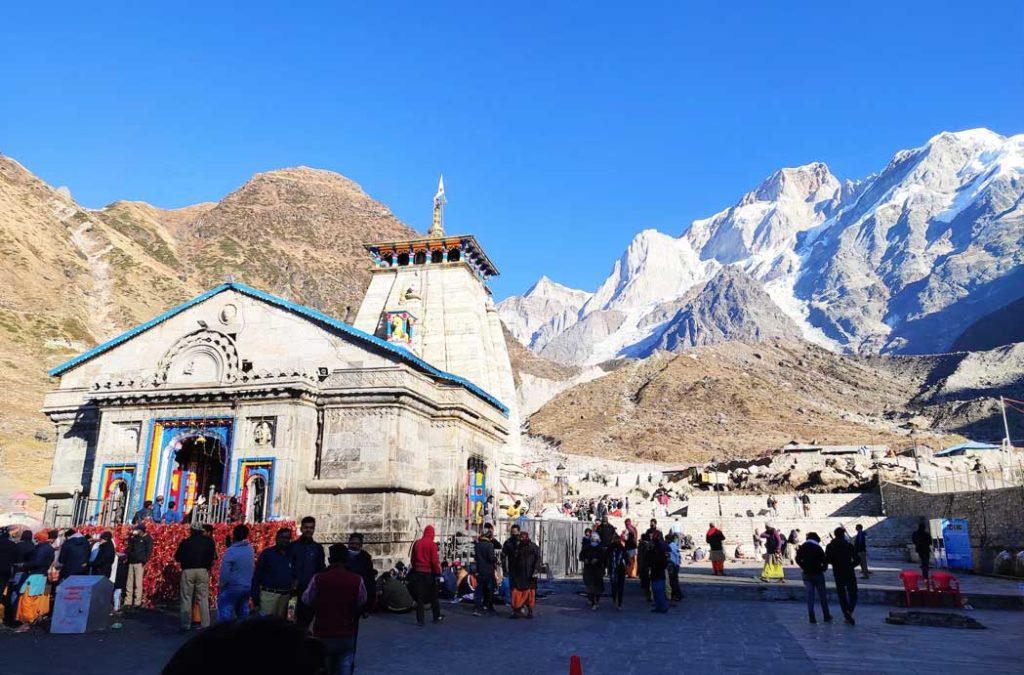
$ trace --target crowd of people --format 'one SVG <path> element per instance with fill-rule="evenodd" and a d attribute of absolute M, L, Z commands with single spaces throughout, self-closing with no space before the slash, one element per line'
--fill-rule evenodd
<path fill-rule="evenodd" d="M 561 508 L 563 515 L 570 516 L 581 522 L 600 522 L 605 516 L 616 517 L 630 516 L 631 508 L 629 496 L 616 497 L 608 494 L 595 498 L 580 497 L 563 499 Z M 670 492 L 663 487 L 658 487 L 651 496 L 653 505 L 649 512 L 654 518 L 663 518 L 668 517 L 671 500 Z"/>
<path fill-rule="evenodd" d="M 8 528 L 0 528 L 0 611 L 5 625 L 24 632 L 34 623 L 49 615 L 52 608 L 53 589 L 60 583 L 72 575 L 98 575 L 116 579 L 119 569 L 112 533 L 108 531 L 91 538 L 70 528 L 64 530 L 43 529 L 33 533 L 27 529 L 21 529 L 15 541 Z"/>
<path fill-rule="evenodd" d="M 631 519 L 626 518 L 622 532 L 618 532 L 605 515 L 594 525 L 585 530 L 579 555 L 587 600 L 592 610 L 598 610 L 604 591 L 605 577 L 608 579 L 612 606 L 621 609 L 626 578 L 638 578 L 646 601 L 653 604 L 652 612 L 667 613 L 671 602 L 679 602 L 683 596 L 679 581 L 679 571 L 681 564 L 681 545 L 679 533 L 670 530 L 667 536 L 659 529 L 657 520 L 651 518 L 648 529 L 641 534 Z"/>
<path fill-rule="evenodd" d="M 210 604 L 215 604 L 217 623 L 230 622 L 257 615 L 290 622 L 322 641 L 332 673 L 352 673 L 359 622 L 372 612 L 415 613 L 417 625 L 425 627 L 428 606 L 435 624 L 442 621 L 441 600 L 472 603 L 474 616 L 497 615 L 496 605 L 507 605 L 510 619 L 533 618 L 542 566 L 541 552 L 526 529 L 513 522 L 505 541 L 498 541 L 491 519 L 459 546 L 466 558 L 443 559 L 434 527 L 429 524 L 410 548 L 408 567 L 401 560 L 379 575 L 359 533 L 352 533 L 345 544 L 324 545 L 315 539 L 316 519 L 307 516 L 300 521 L 297 535 L 288 526 L 278 529 L 273 544 L 257 552 L 249 541 L 250 529 L 237 523 L 218 562 L 212 525 L 192 524 L 190 534 L 179 542 L 173 559 L 180 565 L 180 624 L 183 631 L 211 625 Z M 88 574 L 109 577 L 116 587 L 112 610 L 125 609 L 142 605 L 147 563 L 153 555 L 153 541 L 146 528 L 156 511 L 150 511 L 134 524 L 121 556 L 117 555 L 110 530 L 91 538 L 73 529 L 23 531 L 14 539 L 6 529 L 0 530 L 0 579 L 5 623 L 26 628 L 52 611 L 52 590 L 69 576 Z M 607 590 L 613 607 L 622 608 L 626 578 L 636 578 L 652 612 L 664 614 L 684 597 L 679 578 L 684 549 L 693 548 L 692 560 L 703 561 L 705 553 L 684 534 L 678 517 L 664 534 L 653 517 L 642 534 L 629 517 L 620 532 L 609 520 L 610 500 L 597 500 L 594 513 L 602 512 L 584 532 L 579 554 L 586 599 L 591 610 L 598 610 Z M 832 621 L 825 589 L 825 574 L 831 566 L 842 616 L 852 625 L 857 599 L 856 567 L 868 578 L 866 535 L 859 524 L 852 538 L 839 526 L 826 546 L 817 533 L 792 530 L 787 537 L 769 522 L 753 533 L 751 544 L 764 561 L 761 579 L 782 581 L 782 562 L 791 560 L 801 569 L 810 622 L 816 623 L 815 603 L 821 604 L 823 621 Z M 714 575 L 725 575 L 726 534 L 712 522 L 704 537 Z M 923 524 L 913 539 L 927 576 L 932 541 Z M 220 565 L 216 603 L 209 602 L 213 565 Z"/>

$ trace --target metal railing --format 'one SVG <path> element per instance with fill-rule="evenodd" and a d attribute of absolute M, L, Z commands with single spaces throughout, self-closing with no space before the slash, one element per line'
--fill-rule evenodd
<path fill-rule="evenodd" d="M 44 522 L 49 526 L 55 528 L 77 527 L 83 525 L 99 525 L 105 527 L 112 527 L 130 521 L 130 501 L 116 498 L 110 498 L 106 500 L 92 499 L 77 492 L 70 501 L 65 500 L 52 502 L 47 508 L 44 514 Z"/>
<path fill-rule="evenodd" d="M 130 523 L 137 509 L 133 507 L 131 498 L 124 500 L 115 496 L 105 500 L 93 499 L 77 492 L 70 500 L 53 501 L 48 505 L 44 514 L 44 523 L 50 527 L 57 528 L 76 527 L 84 525 L 96 525 L 107 527 Z M 232 506 L 229 496 L 217 493 L 212 488 L 207 496 L 193 507 L 190 513 L 185 514 L 185 521 L 203 524 L 240 521 L 244 519 L 245 505 L 240 499 Z"/>
<path fill-rule="evenodd" d="M 540 519 L 532 518 L 514 519 L 500 518 L 495 525 L 495 536 L 499 545 L 507 539 L 511 525 L 518 525 L 529 534 L 531 539 L 540 549 L 542 562 L 553 576 L 571 576 L 580 574 L 579 554 L 584 531 L 590 523 L 566 519 Z M 421 517 L 416 519 L 419 533 L 426 524 L 434 525 L 440 556 L 443 560 L 472 560 L 474 540 L 482 529 L 482 525 L 466 524 L 466 519 Z"/>
<path fill-rule="evenodd" d="M 1024 466 L 1017 464 L 999 469 L 977 472 L 970 472 L 920 478 L 921 490 L 930 493 L 943 493 L 981 491 L 1024 486 Z"/>

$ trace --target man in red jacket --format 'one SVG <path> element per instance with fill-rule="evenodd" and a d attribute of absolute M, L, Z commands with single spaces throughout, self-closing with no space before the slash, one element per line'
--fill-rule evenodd
<path fill-rule="evenodd" d="M 313 611 L 312 634 L 326 645 L 328 658 L 328 672 L 332 675 L 351 675 L 354 671 L 357 635 L 361 609 L 367 602 L 367 590 L 362 578 L 346 569 L 345 564 L 348 558 L 347 548 L 341 544 L 335 544 L 329 548 L 329 567 L 313 577 L 302 596 L 302 601 Z"/>
<path fill-rule="evenodd" d="M 416 612 L 417 622 L 421 627 L 425 625 L 425 603 L 430 602 L 434 622 L 438 623 L 444 618 L 441 614 L 437 590 L 437 581 L 441 574 L 441 570 L 437 546 L 434 541 L 435 531 L 433 525 L 427 525 L 424 529 L 423 537 L 414 542 L 411 552 L 411 564 L 412 570 L 409 576 L 409 584 L 416 602 Z"/>

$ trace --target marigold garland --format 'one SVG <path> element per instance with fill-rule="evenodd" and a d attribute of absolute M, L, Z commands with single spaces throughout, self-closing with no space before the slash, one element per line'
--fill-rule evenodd
<path fill-rule="evenodd" d="M 183 524 L 158 524 L 146 522 L 147 533 L 153 538 L 153 553 L 145 568 L 143 587 L 143 606 L 150 607 L 176 602 L 179 597 L 180 567 L 174 559 L 178 544 L 189 535 L 190 526 Z M 245 523 L 250 530 L 249 540 L 257 556 L 264 549 L 273 545 L 275 534 L 280 528 L 289 527 L 295 532 L 295 523 L 291 521 L 274 521 L 261 523 Z M 210 596 L 211 606 L 215 605 L 219 579 L 219 561 L 223 554 L 232 531 L 237 523 L 215 523 L 213 535 L 216 547 L 217 559 L 211 571 L 211 583 Z M 112 527 L 82 526 L 76 529 L 84 534 L 92 536 L 108 530 L 112 532 L 118 553 L 123 553 L 132 528 L 131 524 Z"/>

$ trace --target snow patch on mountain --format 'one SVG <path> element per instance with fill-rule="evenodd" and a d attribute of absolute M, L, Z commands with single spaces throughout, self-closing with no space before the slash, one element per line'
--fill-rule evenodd
<path fill-rule="evenodd" d="M 939 133 L 921 147 L 895 153 L 885 168 L 861 181 L 841 181 L 821 162 L 776 171 L 734 205 L 707 218 L 694 220 L 678 238 L 650 229 L 639 232 L 593 295 L 563 287 L 529 293 L 503 301 L 498 309 L 519 340 L 553 359 L 585 365 L 623 356 L 645 356 L 658 347 L 676 311 L 693 300 L 691 296 L 725 266 L 734 265 L 764 289 L 766 297 L 744 283 L 739 303 L 730 308 L 739 324 L 714 311 L 717 338 L 730 339 L 729 327 L 742 325 L 744 334 L 771 334 L 771 328 L 754 325 L 761 321 L 778 325 L 778 312 L 750 310 L 741 303 L 774 303 L 807 340 L 834 350 L 922 352 L 945 350 L 966 327 L 981 316 L 1024 295 L 1016 280 L 1024 273 L 1024 134 L 1007 138 L 986 129 Z M 703 340 L 689 328 L 686 340 Z"/>

